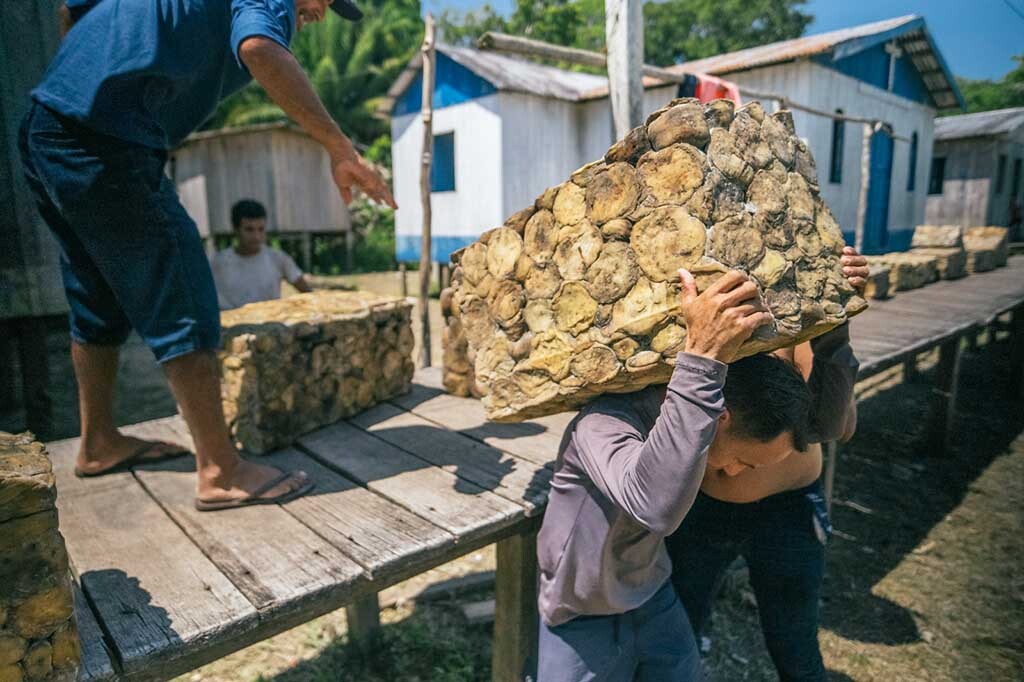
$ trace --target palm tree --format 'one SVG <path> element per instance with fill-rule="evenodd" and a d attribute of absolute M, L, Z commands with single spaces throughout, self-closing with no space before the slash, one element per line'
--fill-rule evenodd
<path fill-rule="evenodd" d="M 355 141 L 367 145 L 388 132 L 386 123 L 373 116 L 376 105 L 412 56 L 422 40 L 423 27 L 418 0 L 374 0 L 361 3 L 366 16 L 358 23 L 343 21 L 330 12 L 324 22 L 305 29 L 292 42 L 292 52 L 309 75 L 313 85 L 328 111 Z M 208 129 L 284 120 L 286 115 L 272 103 L 259 85 L 253 83 L 226 99 L 204 127 Z"/>

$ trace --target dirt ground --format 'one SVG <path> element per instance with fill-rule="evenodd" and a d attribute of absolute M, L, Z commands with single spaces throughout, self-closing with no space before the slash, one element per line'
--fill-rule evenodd
<path fill-rule="evenodd" d="M 1007 398 L 1007 344 L 998 342 L 964 354 L 953 456 L 942 460 L 922 449 L 932 378 L 926 370 L 915 382 L 904 382 L 899 368 L 857 388 L 861 395 L 859 432 L 843 449 L 838 468 L 833 519 L 836 531 L 830 542 L 820 640 L 830 679 L 864 682 L 899 680 L 950 682 L 982 680 L 1024 680 L 1024 430 L 1024 402 Z M 494 548 L 486 548 L 381 593 L 383 628 L 372 641 L 352 642 L 347 638 L 344 611 L 332 613 L 178 678 L 178 682 L 216 682 L 352 680 L 360 682 L 489 680 L 491 625 L 467 625 L 459 606 L 494 596 L 486 579 L 494 569 Z M 710 680 L 767 682 L 776 678 L 759 633 L 755 601 L 742 571 L 738 571 L 718 599 L 706 662 Z M 143 345 L 133 341 L 123 352 L 116 416 L 123 424 L 168 414 L 175 409 L 159 370 Z M 77 432 L 73 380 L 67 360 L 67 343 L 59 332 L 50 337 L 51 372 L 58 387 L 54 397 L 65 436 Z M 415 596 L 428 586 L 462 576 L 485 577 L 477 590 L 423 602 Z M 397 293 L 397 275 L 372 275 L 357 284 L 386 293 Z M 0 429 L 18 430 L 19 413 L 0 414 Z M 434 300 L 432 345 L 439 346 L 440 325 Z"/>

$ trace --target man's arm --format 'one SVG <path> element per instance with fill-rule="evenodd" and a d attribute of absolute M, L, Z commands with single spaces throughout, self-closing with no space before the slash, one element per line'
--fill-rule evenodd
<path fill-rule="evenodd" d="M 856 405 L 853 392 L 859 366 L 849 342 L 849 322 L 811 341 L 809 345 L 814 360 L 803 364 L 811 366 L 808 384 L 814 398 L 810 442 L 844 441 L 851 439 L 856 427 Z M 844 275 L 852 286 L 862 295 L 869 272 L 866 259 L 853 248 L 848 246 L 843 249 L 841 260 Z M 803 354 L 798 347 L 797 357 Z"/>
<path fill-rule="evenodd" d="M 732 270 L 698 296 L 693 276 L 683 269 L 680 305 L 688 330 L 684 352 L 680 353 L 659 416 L 645 439 L 636 410 L 623 397 L 599 402 L 578 421 L 572 438 L 582 466 L 589 478 L 609 499 L 652 533 L 664 535 L 672 534 L 690 508 L 703 479 L 707 452 L 716 433 L 719 418 L 725 409 L 723 390 L 728 362 L 734 359 L 740 346 L 756 328 L 772 319 L 757 302 L 757 286 L 744 275 Z"/>
<path fill-rule="evenodd" d="M 282 278 L 297 289 L 301 293 L 307 293 L 313 290 L 305 274 L 288 254 L 282 251 L 273 248 L 271 252 L 277 260 L 281 273 Z"/>
<path fill-rule="evenodd" d="M 333 177 L 345 203 L 351 203 L 353 187 L 358 187 L 372 200 L 398 208 L 381 177 L 363 162 L 350 141 L 327 112 L 295 57 L 285 48 L 270 38 L 255 35 L 242 40 L 238 50 L 239 58 L 253 76 L 264 88 L 272 100 L 291 118 L 327 150 L 330 157 Z"/>
<path fill-rule="evenodd" d="M 666 536 L 675 531 L 693 503 L 704 475 L 707 451 L 716 433 L 718 418 L 725 410 L 722 390 L 727 370 L 727 365 L 712 359 L 680 353 L 657 420 L 650 433 L 644 436 L 635 406 L 629 405 L 629 398 L 617 396 L 596 402 L 577 422 L 572 438 L 582 466 L 588 477 L 606 497 L 652 533 Z"/>
<path fill-rule="evenodd" d="M 813 361 L 808 383 L 812 396 L 811 432 L 809 438 L 810 442 L 827 442 L 841 439 L 851 428 L 851 411 L 854 407 L 853 391 L 859 366 L 849 342 L 849 324 L 845 323 L 812 340 L 810 344 L 813 355 Z M 855 425 L 855 415 L 852 419 Z"/>

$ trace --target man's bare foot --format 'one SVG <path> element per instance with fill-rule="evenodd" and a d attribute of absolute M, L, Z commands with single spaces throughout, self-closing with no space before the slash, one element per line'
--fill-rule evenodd
<path fill-rule="evenodd" d="M 150 441 L 122 434 L 115 431 L 112 436 L 90 440 L 87 444 L 84 439 L 76 460 L 76 472 L 82 476 L 97 476 L 120 468 L 126 464 L 143 464 L 189 453 L 189 449 L 179 444 L 157 441 Z"/>
<path fill-rule="evenodd" d="M 227 477 L 213 467 L 208 471 L 199 472 L 197 489 L 197 500 L 206 504 L 261 499 L 274 499 L 284 497 L 310 486 L 310 479 L 305 472 L 298 470 L 286 474 L 275 467 L 259 464 L 240 458 L 232 471 Z M 277 482 L 267 488 L 273 481 Z"/>

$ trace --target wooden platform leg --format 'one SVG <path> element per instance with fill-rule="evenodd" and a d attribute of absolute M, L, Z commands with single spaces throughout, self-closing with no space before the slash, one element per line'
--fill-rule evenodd
<path fill-rule="evenodd" d="M 1020 306 L 1013 310 L 1010 325 L 1010 366 L 1011 390 L 1014 397 L 1024 399 L 1024 306 Z"/>
<path fill-rule="evenodd" d="M 519 682 L 523 680 L 524 668 L 529 661 L 536 661 L 538 624 L 537 599 L 537 581 L 536 530 L 525 534 L 512 536 L 497 543 L 496 603 L 492 663 L 492 682 Z"/>
<path fill-rule="evenodd" d="M 952 426 L 955 410 L 961 351 L 960 339 L 956 338 L 945 342 L 939 348 L 939 357 L 936 369 L 936 380 L 932 392 L 930 412 L 927 428 L 928 452 L 937 456 L 947 456 L 951 451 Z"/>
<path fill-rule="evenodd" d="M 919 379 L 919 374 L 917 368 L 917 355 L 912 355 L 904 360 L 903 367 L 903 381 L 906 383 L 913 383 Z"/>
<path fill-rule="evenodd" d="M 839 451 L 839 445 L 837 441 L 832 441 L 826 444 L 826 452 L 827 458 L 825 464 L 825 468 L 823 480 L 823 490 L 827 508 L 830 513 L 834 490 L 834 481 Z"/>
<path fill-rule="evenodd" d="M 359 640 L 370 636 L 380 628 L 380 620 L 378 594 L 374 593 L 357 600 L 345 608 L 349 636 L 350 640 Z"/>

